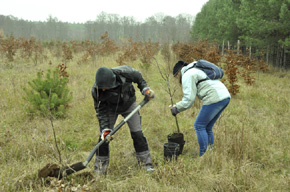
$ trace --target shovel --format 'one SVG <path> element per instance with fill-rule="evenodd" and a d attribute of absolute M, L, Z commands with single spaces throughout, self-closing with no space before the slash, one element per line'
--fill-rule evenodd
<path fill-rule="evenodd" d="M 85 169 L 88 164 L 91 160 L 97 150 L 102 144 L 106 142 L 110 142 L 111 138 L 111 136 L 115 134 L 133 115 L 150 100 L 149 99 L 146 95 L 145 97 L 141 103 L 124 119 L 102 140 L 94 147 L 87 159 L 83 162 L 78 162 L 70 166 L 68 166 L 61 170 L 56 174 L 54 176 L 59 178 L 59 179 L 63 177 L 63 175 L 69 175 L 71 174 L 79 171 Z"/>

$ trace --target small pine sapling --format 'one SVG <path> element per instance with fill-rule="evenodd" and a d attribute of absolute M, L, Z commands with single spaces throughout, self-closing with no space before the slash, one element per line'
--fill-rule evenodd
<path fill-rule="evenodd" d="M 30 89 L 24 88 L 25 94 L 24 99 L 30 103 L 28 110 L 31 114 L 40 114 L 44 116 L 50 115 L 50 111 L 55 118 L 64 117 L 67 109 L 69 105 L 68 105 L 72 98 L 68 86 L 68 75 L 65 70 L 67 68 L 63 65 L 57 65 L 59 66 L 52 71 L 49 69 L 46 74 L 45 79 L 42 72 L 37 72 L 37 78 L 32 80 L 28 82 Z M 47 107 L 49 104 L 49 108 Z"/>

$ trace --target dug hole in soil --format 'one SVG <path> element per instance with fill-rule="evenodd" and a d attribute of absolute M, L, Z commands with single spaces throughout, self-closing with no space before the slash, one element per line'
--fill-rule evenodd
<path fill-rule="evenodd" d="M 60 166 L 59 166 L 56 164 L 49 163 L 42 168 L 43 169 L 38 170 L 38 178 L 42 178 L 53 177 L 55 178 L 62 179 L 62 175 L 59 174 L 62 172 Z M 93 179 L 91 178 L 95 177 L 89 172 L 84 172 L 77 174 L 78 177 L 89 178 Z"/>
<path fill-rule="evenodd" d="M 54 177 L 58 178 L 60 172 L 60 168 L 57 164 L 53 164 L 49 163 L 47 165 L 38 171 L 38 176 L 39 178 Z"/>

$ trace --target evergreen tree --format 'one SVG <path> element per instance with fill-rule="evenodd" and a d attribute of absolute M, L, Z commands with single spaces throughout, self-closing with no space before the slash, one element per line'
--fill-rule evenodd
<path fill-rule="evenodd" d="M 28 108 L 28 111 L 33 114 L 40 114 L 44 116 L 51 114 L 55 117 L 64 117 L 66 113 L 66 109 L 68 108 L 68 103 L 71 101 L 72 97 L 69 92 L 68 83 L 68 77 L 64 76 L 60 68 L 56 68 L 56 69 L 52 71 L 49 69 L 46 74 L 46 78 L 43 78 L 43 74 L 40 72 L 37 73 L 37 78 L 33 80 L 28 82 L 30 89 L 24 88 L 25 94 L 27 95 L 23 98 L 31 104 Z"/>

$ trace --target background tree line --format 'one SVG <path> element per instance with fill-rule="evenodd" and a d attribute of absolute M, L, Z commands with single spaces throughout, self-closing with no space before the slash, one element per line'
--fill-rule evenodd
<path fill-rule="evenodd" d="M 35 22 L 27 21 L 10 16 L 6 16 L 0 15 L 0 28 L 6 36 L 13 34 L 16 38 L 21 36 L 27 39 L 34 37 L 42 41 L 61 41 L 78 40 L 83 41 L 87 40 L 98 41 L 100 36 L 108 31 L 110 39 L 116 42 L 123 42 L 129 39 L 133 41 L 147 41 L 173 44 L 179 42 L 197 42 L 197 40 L 207 40 L 217 43 L 220 47 L 220 49 L 226 45 L 228 49 L 234 49 L 250 56 L 260 57 L 264 55 L 266 61 L 280 68 L 290 68 L 290 0 L 209 0 L 195 17 L 181 14 L 176 17 L 167 16 L 162 14 L 157 14 L 147 18 L 145 22 L 138 22 L 132 17 L 121 17 L 116 14 L 108 14 L 103 12 L 96 16 L 96 20 L 83 23 L 73 23 L 61 22 L 55 17 L 49 16 L 45 22 Z"/>
<path fill-rule="evenodd" d="M 150 40 L 154 42 L 178 42 L 176 41 L 186 42 L 190 40 L 190 31 L 194 19 L 193 16 L 185 14 L 181 14 L 176 17 L 167 16 L 162 14 L 157 14 L 146 19 L 143 23 L 135 21 L 134 17 L 121 17 L 116 14 L 108 14 L 103 12 L 96 16 L 98 17 L 93 21 L 88 21 L 85 23 L 70 23 L 59 21 L 57 17 L 49 16 L 45 22 L 36 22 L 28 21 L 11 16 L 6 16 L 0 15 L 0 30 L 2 30 L 6 36 L 12 35 L 15 37 L 23 37 L 27 39 L 34 37 L 42 41 L 46 41 L 55 40 L 59 41 L 80 40 L 96 40 L 108 30 L 111 39 L 118 42 L 130 38 L 135 41 L 145 41 Z"/>
<path fill-rule="evenodd" d="M 197 15 L 191 33 L 193 39 L 203 39 L 207 38 L 212 41 L 216 42 L 220 45 L 227 42 L 237 48 L 237 43 L 239 39 L 243 50 L 249 49 L 254 53 L 259 54 L 259 51 L 263 50 L 267 61 L 270 61 L 274 65 L 283 68 L 290 68 L 290 62 L 290 1 L 288 0 L 209 0 L 203 7 L 201 11 Z"/>

